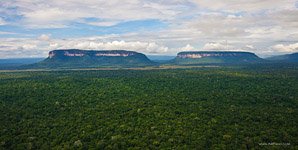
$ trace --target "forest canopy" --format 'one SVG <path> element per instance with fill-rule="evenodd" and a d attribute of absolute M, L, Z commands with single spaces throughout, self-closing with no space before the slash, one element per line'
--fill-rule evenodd
<path fill-rule="evenodd" d="M 257 149 L 286 148 L 297 149 L 298 133 L 298 115 L 297 111 L 298 101 L 298 71 L 296 67 L 244 67 L 232 68 L 228 67 L 212 68 L 182 69 L 150 70 L 106 70 L 64 71 L 0 72 L 0 149 L 126 149 L 130 148 L 137 149 L 166 149 Z M 263 143 L 278 143 L 269 145 Z"/>

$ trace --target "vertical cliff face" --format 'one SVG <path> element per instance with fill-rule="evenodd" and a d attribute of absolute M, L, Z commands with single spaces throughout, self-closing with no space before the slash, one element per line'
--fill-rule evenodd
<path fill-rule="evenodd" d="M 177 57 L 182 58 L 194 58 L 192 59 L 207 57 L 220 57 L 218 58 L 223 57 L 244 57 L 242 56 L 252 57 L 250 56 L 256 57 L 256 55 L 252 53 L 246 52 L 182 52 L 178 53 Z"/>
<path fill-rule="evenodd" d="M 177 57 L 176 57 L 174 62 L 178 64 L 192 64 L 211 63 L 252 63 L 262 61 L 262 59 L 257 56 L 253 53 L 247 52 L 242 52 L 222 51 L 190 51 L 188 52 L 181 52 L 177 54 Z"/>
<path fill-rule="evenodd" d="M 147 58 L 144 54 L 132 51 L 120 50 L 85 50 L 71 49 L 68 49 L 64 50 L 54 50 L 49 52 L 49 55 L 47 59 L 37 65 L 53 68 L 59 67 L 66 68 L 71 68 L 94 67 L 100 67 L 104 66 L 104 67 L 127 66 L 141 66 L 154 65 L 154 63 Z"/>
<path fill-rule="evenodd" d="M 55 58 L 53 59 L 60 57 L 60 58 L 75 57 L 82 57 L 86 56 L 93 57 L 125 57 L 137 55 L 143 55 L 143 54 L 132 51 L 118 50 L 103 51 L 87 50 L 82 50 L 73 49 L 69 50 L 54 50 L 49 52 L 49 57 L 50 59 Z"/>

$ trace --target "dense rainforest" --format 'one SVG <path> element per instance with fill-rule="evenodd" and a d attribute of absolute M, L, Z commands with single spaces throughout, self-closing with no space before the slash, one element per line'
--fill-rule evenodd
<path fill-rule="evenodd" d="M 198 68 L 188 69 L 142 70 L 94 70 L 34 71 L 0 72 L 0 149 L 150 149 L 298 149 L 298 66 L 263 66 Z"/>

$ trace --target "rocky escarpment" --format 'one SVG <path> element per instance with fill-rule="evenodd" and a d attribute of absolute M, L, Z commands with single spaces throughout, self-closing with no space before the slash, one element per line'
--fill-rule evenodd
<path fill-rule="evenodd" d="M 203 52 L 198 52 L 192 51 L 194 52 L 182 52 L 178 53 L 177 57 L 182 58 L 195 58 L 212 57 L 235 57 L 252 56 L 256 56 L 255 54 L 248 52 L 226 52 L 228 51 L 222 52 L 207 52 L 209 51 Z"/>
<path fill-rule="evenodd" d="M 255 53 L 246 52 L 218 51 L 190 51 L 186 52 L 182 52 L 178 53 L 176 59 L 175 57 L 174 63 L 179 64 L 196 64 L 211 63 L 209 64 L 218 63 L 250 63 L 262 61 L 263 60 L 254 54 Z"/>
<path fill-rule="evenodd" d="M 118 50 L 108 50 L 104 51 L 88 50 L 83 50 L 72 49 L 68 50 L 54 50 L 49 52 L 49 58 L 64 57 L 82 57 L 86 56 L 93 57 L 126 57 L 136 55 L 143 55 L 143 54 L 132 51 Z"/>
<path fill-rule="evenodd" d="M 144 54 L 132 51 L 120 50 L 87 50 L 70 49 L 66 49 L 62 50 L 54 50 L 49 52 L 49 54 L 48 58 L 41 62 L 35 65 L 42 68 L 75 68 L 96 67 L 120 67 L 141 66 L 154 65 L 154 63 L 147 58 Z"/>

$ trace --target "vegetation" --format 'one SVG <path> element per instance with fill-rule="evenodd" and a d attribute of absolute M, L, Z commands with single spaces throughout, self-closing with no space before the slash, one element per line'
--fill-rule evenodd
<path fill-rule="evenodd" d="M 45 58 L 12 58 L 8 59 L 0 59 L 0 70 L 14 70 L 18 68 L 23 65 L 26 65 L 36 63 L 43 60 Z"/>
<path fill-rule="evenodd" d="M 246 67 L 233 67 L 180 69 L 152 70 L 96 70 L 66 71 L 0 72 L 0 149 L 132 149 L 272 149 L 298 149 L 298 91 L 298 68 L 294 66 L 277 67 L 271 66 L 250 66 Z M 261 143 L 278 143 L 269 146 Z"/>
<path fill-rule="evenodd" d="M 285 62 L 290 63 L 298 63 L 298 53 L 291 53 L 293 54 L 280 55 L 267 58 L 269 60 L 273 62 L 280 62 L 287 63 Z"/>

